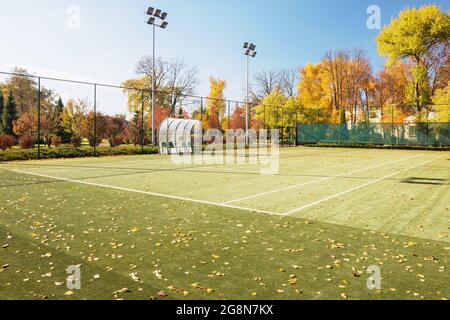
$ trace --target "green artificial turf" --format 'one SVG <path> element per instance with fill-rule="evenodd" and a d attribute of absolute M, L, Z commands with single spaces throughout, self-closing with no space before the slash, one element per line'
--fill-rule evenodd
<path fill-rule="evenodd" d="M 163 156 L 142 156 L 96 159 L 37 161 L 0 165 L 0 299 L 328 299 L 450 299 L 448 263 L 450 259 L 448 181 L 450 177 L 449 153 L 436 153 L 424 151 L 289 149 L 282 152 L 279 175 L 264 177 L 254 165 L 175 165 Z M 232 205 L 283 213 L 372 182 L 372 184 L 285 217 L 220 206 L 166 198 L 132 191 L 152 192 L 219 203 L 226 202 L 304 183 L 312 184 L 239 202 Z M 82 290 L 67 290 L 65 269 L 71 265 L 82 265 Z M 382 291 L 367 290 L 367 267 L 378 264 L 382 272 Z M 127 191 L 79 183 L 81 182 L 131 189 Z M 70 182 L 37 175 L 41 175 L 78 180 Z M 433 160 L 408 172 L 403 170 Z M 399 171 L 398 175 L 380 180 Z"/>

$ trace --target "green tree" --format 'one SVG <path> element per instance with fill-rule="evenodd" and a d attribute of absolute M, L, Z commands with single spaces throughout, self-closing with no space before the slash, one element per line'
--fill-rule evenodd
<path fill-rule="evenodd" d="M 14 121 L 18 118 L 17 111 L 16 103 L 15 102 L 12 94 L 11 91 L 6 102 L 4 105 L 3 110 L 2 119 L 3 133 L 6 134 L 10 135 L 14 135 L 13 124 Z"/>
<path fill-rule="evenodd" d="M 60 96 L 57 102 L 54 107 L 55 109 L 53 113 L 53 121 L 55 124 L 55 134 L 59 137 L 61 137 L 63 141 L 66 140 L 65 133 L 64 129 L 62 125 L 62 114 L 64 109 L 64 105 L 62 100 Z"/>
<path fill-rule="evenodd" d="M 384 28 L 376 40 L 379 53 L 387 58 L 389 63 L 392 64 L 400 60 L 408 60 L 414 63 L 412 70 L 413 76 L 413 99 L 419 113 L 431 94 L 429 90 L 434 90 L 432 86 L 436 78 L 441 72 L 442 68 L 442 64 L 436 63 L 436 60 L 445 60 L 447 52 L 446 48 L 450 39 L 450 18 L 448 14 L 435 5 L 428 5 L 420 8 L 409 8 L 402 11 L 397 19 L 393 19 L 390 24 Z"/>

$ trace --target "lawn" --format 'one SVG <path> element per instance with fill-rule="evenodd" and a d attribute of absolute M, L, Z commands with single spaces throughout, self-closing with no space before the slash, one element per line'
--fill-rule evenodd
<path fill-rule="evenodd" d="M 0 268 L 0 299 L 324 299 L 450 299 L 448 263 L 450 258 L 450 194 L 448 186 L 450 175 L 450 152 L 293 148 L 282 150 L 279 174 L 264 177 L 254 165 L 175 165 L 166 157 L 154 155 L 19 162 L 0 165 Z M 68 290 L 65 285 L 66 267 L 81 264 L 82 290 Z M 367 290 L 367 267 L 378 264 L 382 272 L 382 291 Z"/>

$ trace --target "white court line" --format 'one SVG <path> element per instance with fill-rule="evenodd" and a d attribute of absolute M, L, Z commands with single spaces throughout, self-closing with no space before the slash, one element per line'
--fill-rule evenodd
<path fill-rule="evenodd" d="M 305 210 L 323 203 L 337 198 L 344 195 L 351 193 L 355 191 L 369 186 L 388 179 L 398 175 L 405 172 L 418 168 L 433 162 L 443 157 L 441 156 L 436 158 L 406 169 L 401 170 L 389 175 L 379 179 L 372 181 L 345 191 L 323 199 L 317 201 L 296 209 L 290 211 L 281 215 L 288 216 Z"/>
<path fill-rule="evenodd" d="M 17 173 L 40 177 L 56 180 L 87 185 L 92 186 L 116 190 L 147 195 L 181 201 L 202 204 L 225 208 L 236 209 L 250 212 L 263 214 L 280 216 L 282 214 L 278 213 L 269 211 L 253 209 L 244 207 L 228 205 L 224 205 L 224 204 L 206 201 L 187 198 L 169 195 L 133 189 L 131 189 L 114 186 L 90 182 L 59 177 L 28 172 L 17 170 L 10 169 L 9 171 Z"/>
<path fill-rule="evenodd" d="M 414 155 L 416 156 L 409 157 L 405 159 L 399 160 L 372 166 L 361 169 L 351 172 L 337 175 L 329 177 L 326 177 L 296 185 L 286 187 L 266 192 L 246 197 L 230 201 L 223 203 L 224 205 L 228 205 L 260 197 L 277 193 L 288 190 L 295 189 L 305 186 L 337 178 L 355 174 L 361 172 L 368 170 L 385 166 L 413 159 L 419 157 L 419 155 Z"/>

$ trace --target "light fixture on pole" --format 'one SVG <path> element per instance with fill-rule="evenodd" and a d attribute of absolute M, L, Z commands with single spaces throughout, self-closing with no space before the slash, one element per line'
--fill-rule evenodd
<path fill-rule="evenodd" d="M 255 58 L 257 54 L 256 49 L 256 45 L 253 44 L 248 42 L 245 42 L 243 47 L 244 49 L 244 54 L 246 55 L 247 59 L 247 66 L 246 79 L 247 77 L 246 86 L 246 144 L 250 143 L 249 142 L 250 117 L 249 98 L 249 88 L 250 90 L 249 76 L 250 72 L 249 71 L 249 67 L 250 57 Z"/>
<path fill-rule="evenodd" d="M 162 12 L 162 10 L 153 8 L 154 7 L 148 7 L 147 13 L 150 17 L 146 24 L 153 25 L 153 45 L 152 68 L 152 130 L 151 128 L 152 136 L 152 145 L 154 146 L 156 145 L 155 124 L 155 114 L 156 92 L 156 79 L 155 62 L 156 58 L 155 53 L 155 39 L 156 27 L 164 29 L 168 26 L 168 22 L 164 21 L 168 15 L 166 12 Z"/>

